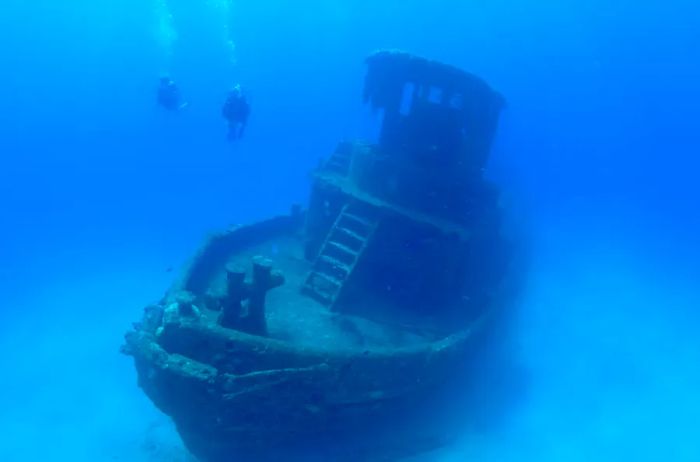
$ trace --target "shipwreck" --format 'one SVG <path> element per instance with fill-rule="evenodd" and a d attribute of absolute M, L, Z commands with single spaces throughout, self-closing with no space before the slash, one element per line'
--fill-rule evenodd
<path fill-rule="evenodd" d="M 134 358 L 140 386 L 157 407 L 172 418 L 187 448 L 203 462 L 286 460 L 396 460 L 441 444 L 422 424 L 427 419 L 410 417 L 467 361 L 471 346 L 500 302 L 499 291 L 508 266 L 507 246 L 502 234 L 498 189 L 483 177 L 504 99 L 481 79 L 456 68 L 400 52 L 382 51 L 368 57 L 364 101 L 383 114 L 380 138 L 374 143 L 344 142 L 314 171 L 308 207 L 293 206 L 289 214 L 212 235 L 161 302 L 146 307 L 142 318 L 127 335 L 123 351 Z"/>

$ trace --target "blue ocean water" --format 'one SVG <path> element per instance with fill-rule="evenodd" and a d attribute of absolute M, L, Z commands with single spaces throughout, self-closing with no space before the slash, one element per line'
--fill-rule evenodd
<path fill-rule="evenodd" d="M 310 170 L 342 139 L 375 136 L 376 122 L 361 102 L 364 57 L 377 48 L 399 48 L 464 68 L 485 78 L 509 100 L 488 172 L 503 190 L 512 232 L 526 243 L 528 262 L 522 270 L 525 281 L 508 342 L 521 375 L 516 384 L 484 384 L 483 400 L 505 400 L 492 424 L 465 429 L 461 442 L 424 458 L 431 461 L 700 460 L 700 340 L 697 335 L 700 301 L 700 193 L 698 183 L 700 76 L 700 7 L 688 0 L 654 1 L 495 0 L 490 2 L 390 0 L 262 0 L 34 1 L 5 0 L 0 7 L 0 160 L 0 206 L 4 225 L 0 231 L 0 347 L 0 456 L 7 461 L 188 461 L 172 428 L 137 388 L 131 360 L 118 354 L 122 334 L 139 315 L 142 306 L 158 298 L 208 231 L 276 214 L 307 198 Z M 227 142 L 219 105 L 234 82 L 243 83 L 254 107 L 246 136 L 233 146 Z M 153 100 L 158 77 L 166 72 L 176 78 L 190 106 L 178 114 L 162 113 Z"/>

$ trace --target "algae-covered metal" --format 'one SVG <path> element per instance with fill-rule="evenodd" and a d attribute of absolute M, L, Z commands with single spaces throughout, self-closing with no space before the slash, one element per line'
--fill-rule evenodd
<path fill-rule="evenodd" d="M 503 101 L 485 82 L 458 69 L 398 52 L 381 52 L 369 57 L 365 99 L 385 114 L 379 143 L 343 143 L 314 174 L 309 204 L 286 215 L 210 236 L 183 276 L 159 303 L 146 308 L 143 319 L 126 336 L 125 352 L 134 357 L 141 387 L 161 410 L 172 417 L 189 450 L 204 461 L 303 460 L 392 460 L 441 444 L 444 439 L 416 415 L 468 359 L 471 345 L 497 303 L 499 286 L 508 263 L 501 233 L 497 191 L 481 175 Z"/>

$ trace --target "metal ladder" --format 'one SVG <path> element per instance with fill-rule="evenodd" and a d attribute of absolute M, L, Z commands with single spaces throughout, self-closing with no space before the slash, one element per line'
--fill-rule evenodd
<path fill-rule="evenodd" d="M 349 143 L 342 143 L 327 160 L 324 165 L 324 170 L 332 172 L 346 177 L 350 171 L 353 149 L 352 145 Z"/>
<path fill-rule="evenodd" d="M 344 206 L 329 232 L 322 246 L 310 272 L 303 285 L 302 291 L 328 307 L 332 308 L 335 304 L 345 285 L 365 252 L 378 225 L 378 214 L 370 205 L 356 204 L 349 204 Z"/>

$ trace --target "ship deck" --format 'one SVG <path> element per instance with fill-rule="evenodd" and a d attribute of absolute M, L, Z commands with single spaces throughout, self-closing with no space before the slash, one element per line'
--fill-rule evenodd
<path fill-rule="evenodd" d="M 285 275 L 285 284 L 268 292 L 266 303 L 266 317 L 269 337 L 275 339 L 292 343 L 298 346 L 323 351 L 388 349 L 409 347 L 424 344 L 435 339 L 430 335 L 406 328 L 405 320 L 398 320 L 394 323 L 375 321 L 356 316 L 333 312 L 328 307 L 301 293 L 302 285 L 311 268 L 311 263 L 304 259 L 302 242 L 294 236 L 282 236 L 264 243 L 250 246 L 230 256 L 226 262 L 245 267 L 249 267 L 254 256 L 263 256 L 273 261 L 274 267 Z M 214 292 L 223 292 L 226 282 L 225 265 L 219 269 L 209 285 Z M 211 311 L 204 314 L 214 323 L 219 313 Z"/>

